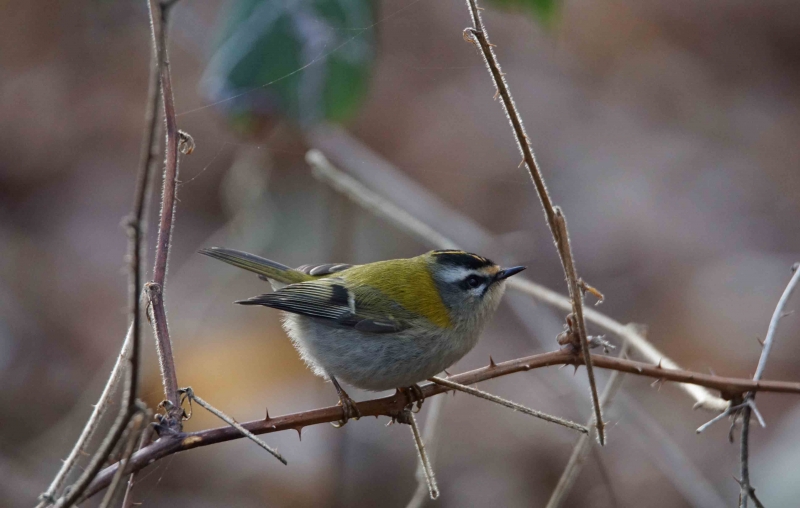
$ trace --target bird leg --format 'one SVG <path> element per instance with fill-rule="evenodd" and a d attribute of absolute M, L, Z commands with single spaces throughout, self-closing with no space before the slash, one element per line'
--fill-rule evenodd
<path fill-rule="evenodd" d="M 351 418 L 358 420 L 361 416 L 360 412 L 357 407 L 355 401 L 353 401 L 341 386 L 333 375 L 329 375 L 329 376 L 337 391 L 339 398 L 339 405 L 342 406 L 343 418 L 338 422 L 332 422 L 332 425 L 337 428 L 340 428 L 346 424 L 349 420 Z"/>

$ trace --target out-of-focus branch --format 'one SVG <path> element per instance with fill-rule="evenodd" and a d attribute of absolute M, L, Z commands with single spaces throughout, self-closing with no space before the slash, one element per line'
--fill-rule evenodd
<path fill-rule="evenodd" d="M 741 432 L 740 455 L 740 469 L 741 479 L 739 480 L 740 488 L 739 504 L 741 508 L 748 508 L 748 498 L 752 499 L 758 508 L 764 508 L 755 493 L 755 488 L 751 485 L 749 471 L 749 434 L 751 414 L 754 410 L 758 416 L 754 403 L 755 393 L 750 392 L 745 395 L 742 412 L 743 423 Z M 792 268 L 793 274 L 776 306 L 769 324 L 767 334 L 764 340 L 762 350 L 753 380 L 757 382 L 762 378 L 774 340 L 779 322 L 784 315 L 785 308 L 792 294 L 800 281 L 800 263 L 795 263 Z"/>
<path fill-rule="evenodd" d="M 135 446 L 141 433 L 143 423 L 147 415 L 147 411 L 142 410 L 132 418 L 126 443 L 119 462 L 121 467 L 114 476 L 104 498 L 101 503 L 100 508 L 109 508 L 113 502 L 117 492 L 122 483 L 124 468 L 135 450 Z"/>
<path fill-rule="evenodd" d="M 335 168 L 320 150 L 309 150 L 306 157 L 315 177 L 343 194 L 360 206 L 391 223 L 424 243 L 436 248 L 459 248 L 458 243 L 435 230 L 400 207 L 378 195 L 354 178 Z M 679 366 L 653 346 L 634 326 L 622 324 L 591 308 L 584 308 L 584 318 L 606 332 L 619 337 L 651 363 L 660 363 L 666 369 L 680 370 Z M 526 294 L 539 301 L 568 312 L 572 310 L 572 301 L 558 293 L 520 276 L 515 276 L 507 281 L 508 287 Z M 340 130 L 318 130 L 312 140 L 330 147 L 342 147 L 359 152 L 353 154 L 352 159 L 363 159 L 365 148 L 357 145 L 351 146 L 354 140 L 345 137 Z M 723 411 L 728 405 L 726 401 L 712 394 L 702 386 L 682 384 L 678 385 L 695 400 L 695 406 L 714 411 Z M 461 229 L 476 229 L 476 225 L 459 223 L 466 221 L 449 209 L 445 209 L 440 215 L 451 215 Z M 479 229 L 477 236 L 490 239 L 491 235 Z M 412 192 L 418 190 L 406 182 L 405 191 Z M 384 164 L 374 171 L 386 172 L 388 165 Z M 376 156 L 366 152 L 367 158 Z"/>
<path fill-rule="evenodd" d="M 564 215 L 560 208 L 554 206 L 549 194 L 542 174 L 537 164 L 520 116 L 517 110 L 505 78 L 488 37 L 476 0 L 468 0 L 467 4 L 473 21 L 473 27 L 464 31 L 465 39 L 479 46 L 490 74 L 496 86 L 497 94 L 501 97 L 503 106 L 510 123 L 525 164 L 538 194 L 552 235 L 558 251 L 568 284 L 574 321 L 569 320 L 571 335 L 575 338 L 573 345 L 582 351 L 585 357 L 589 359 L 586 366 L 599 441 L 602 446 L 605 442 L 604 423 L 589 351 L 589 345 L 583 313 L 583 293 L 580 287 L 580 281 L 575 264 Z"/>
<path fill-rule="evenodd" d="M 163 295 L 176 206 L 177 181 L 179 168 L 178 149 L 180 134 L 177 126 L 166 39 L 169 15 L 174 2 L 170 1 L 148 0 L 153 42 L 156 54 L 165 118 L 166 137 L 165 148 L 165 166 L 163 178 L 162 200 L 155 261 L 153 275 L 153 282 L 148 283 L 147 290 L 150 301 L 151 320 L 153 324 L 165 397 L 166 418 L 164 423 L 169 429 L 177 430 L 181 429 L 182 411 L 179 405 L 178 382 L 167 321 Z"/>
<path fill-rule="evenodd" d="M 567 464 L 545 508 L 558 508 L 562 505 L 578 477 L 586 460 L 587 455 L 591 449 L 591 443 L 590 436 L 583 435 L 578 438 Z M 611 374 L 600 398 L 600 402 L 604 410 L 607 409 L 622 384 L 623 377 L 619 371 L 616 371 Z M 624 358 L 626 355 L 629 344 L 624 344 L 619 356 Z M 592 421 L 587 422 L 587 426 L 591 425 Z"/>
<path fill-rule="evenodd" d="M 600 355 L 592 355 L 593 364 L 597 367 L 668 381 L 696 384 L 720 391 L 730 396 L 740 396 L 747 391 L 763 391 L 800 394 L 800 383 L 773 381 L 756 381 L 748 379 L 731 378 L 680 370 L 670 370 L 663 367 L 625 359 Z M 244 437 L 239 430 L 231 427 L 222 427 L 191 433 L 177 433 L 163 436 L 157 441 L 134 454 L 126 468 L 128 473 L 137 471 L 157 460 L 175 453 Z M 452 381 L 465 385 L 469 385 L 514 373 L 558 365 L 584 365 L 583 356 L 570 350 L 559 350 L 515 359 L 449 377 Z M 332 406 L 308 411 L 244 423 L 240 424 L 254 434 L 260 434 L 299 429 L 312 425 L 339 421 L 341 417 L 341 406 Z M 381 416 L 398 417 L 413 400 L 413 396 L 396 393 L 391 396 L 356 403 L 361 416 Z M 87 491 L 85 498 L 89 497 L 108 485 L 118 466 L 114 464 L 101 472 Z M 425 398 L 451 391 L 446 387 L 431 383 L 421 386 L 422 394 Z"/>
<path fill-rule="evenodd" d="M 89 418 L 80 435 L 56 476 L 46 491 L 40 497 L 40 502 L 36 508 L 42 508 L 55 502 L 57 493 L 76 464 L 86 446 L 93 436 L 98 427 L 100 420 L 110 405 L 112 396 L 118 384 L 120 377 L 126 366 L 133 337 L 133 327 L 129 327 L 124 343 L 96 405 L 95 405 Z"/>

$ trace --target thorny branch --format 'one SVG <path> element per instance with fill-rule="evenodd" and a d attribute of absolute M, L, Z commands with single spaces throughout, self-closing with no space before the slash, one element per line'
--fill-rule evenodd
<path fill-rule="evenodd" d="M 747 508 L 748 498 L 752 499 L 758 508 L 764 508 L 760 501 L 756 496 L 755 489 L 751 486 L 749 471 L 749 434 L 751 413 L 754 412 L 761 419 L 754 402 L 755 392 L 749 392 L 744 395 L 744 401 L 742 411 L 743 425 L 742 423 L 740 450 L 740 469 L 741 479 L 739 480 L 740 488 L 739 504 L 741 508 Z M 768 331 L 764 341 L 762 350 L 753 380 L 758 381 L 762 378 L 768 357 L 771 351 L 779 321 L 784 315 L 785 308 L 792 294 L 800 281 L 800 263 L 795 263 L 792 268 L 793 274 L 774 311 L 768 327 Z"/>
<path fill-rule="evenodd" d="M 46 506 L 53 503 L 58 490 L 77 461 L 79 455 L 96 429 L 100 419 L 110 402 L 110 395 L 127 362 L 127 377 L 120 412 L 89 464 L 77 481 L 62 498 L 57 500 L 57 506 L 72 506 L 102 467 L 110 453 L 121 437 L 128 423 L 137 411 L 137 396 L 140 358 L 141 328 L 140 289 L 142 285 L 142 255 L 146 224 L 147 198 L 158 149 L 158 117 L 156 113 L 159 100 L 159 71 L 162 65 L 151 63 L 150 82 L 145 116 L 146 128 L 135 188 L 133 210 L 126 223 L 129 236 L 129 252 L 128 256 L 130 268 L 129 296 L 130 304 L 130 326 L 117 361 L 97 405 L 68 458 L 48 489 L 41 497 L 40 506 Z M 160 63 L 159 42 L 164 46 L 164 33 L 156 34 L 154 24 L 154 61 Z M 159 4 L 162 21 L 166 16 L 166 12 L 174 2 Z"/>
<path fill-rule="evenodd" d="M 573 305 L 573 314 L 576 327 L 570 326 L 570 331 L 577 332 L 578 343 L 584 358 L 591 358 L 587 332 L 583 312 L 583 293 L 574 262 L 566 221 L 560 207 L 555 208 L 556 219 L 557 245 L 561 251 L 561 257 L 567 277 L 570 297 Z M 597 429 L 597 437 L 601 446 L 605 444 L 605 425 L 602 414 L 602 408 L 599 398 L 591 360 L 586 362 L 586 366 L 595 417 L 595 425 Z M 568 323 L 572 322 L 571 318 Z"/>
<path fill-rule="evenodd" d="M 729 378 L 681 370 L 669 370 L 657 365 L 601 355 L 592 355 L 593 364 L 597 367 L 668 381 L 695 384 L 719 391 L 729 397 L 737 396 L 749 391 L 763 391 L 800 394 L 800 383 Z M 229 426 L 196 432 L 168 434 L 133 455 L 125 472 L 137 471 L 155 461 L 178 452 L 245 437 L 236 429 Z M 450 377 L 451 381 L 468 385 L 518 372 L 527 371 L 555 365 L 584 365 L 583 356 L 568 350 L 558 350 L 499 363 Z M 292 429 L 298 431 L 309 426 L 341 420 L 341 406 L 331 406 L 308 411 L 244 423 L 240 424 L 255 435 Z M 398 417 L 413 400 L 413 395 L 396 393 L 391 396 L 356 403 L 361 416 L 381 416 Z M 102 471 L 88 489 L 87 498 L 108 485 L 118 466 L 114 464 Z M 434 384 L 421 385 L 422 394 L 426 398 L 449 391 L 447 387 Z"/>
<path fill-rule="evenodd" d="M 537 164 L 521 119 L 490 42 L 476 0 L 466 0 L 474 26 L 465 30 L 465 38 L 479 46 L 502 103 L 515 135 L 518 146 L 523 156 L 523 160 L 539 196 L 549 227 L 557 248 L 567 280 L 575 323 L 574 336 L 576 340 L 574 346 L 582 351 L 585 357 L 591 358 L 583 313 L 583 297 L 569 239 L 564 216 L 560 209 L 554 206 L 550 197 L 542 174 Z M 586 364 L 599 442 L 603 446 L 605 442 L 604 424 L 596 384 L 590 359 Z"/>
<path fill-rule="evenodd" d="M 344 195 L 369 212 L 385 219 L 397 227 L 430 246 L 441 249 L 459 248 L 457 243 L 410 214 L 405 210 L 381 197 L 357 180 L 333 166 L 319 150 L 311 149 L 306 156 L 306 160 L 312 168 L 314 176 Z M 606 332 L 617 336 L 643 356 L 648 362 L 659 363 L 665 368 L 678 370 L 680 366 L 657 349 L 645 338 L 636 325 L 625 325 L 591 308 L 586 308 L 583 313 L 586 319 Z M 508 287 L 526 294 L 544 303 L 566 311 L 572 311 L 572 301 L 558 293 L 525 278 L 521 275 L 507 280 Z M 702 386 L 687 384 L 678 385 L 695 400 L 694 408 L 701 408 L 713 411 L 722 411 L 729 406 L 726 401 L 712 394 Z M 358 153 L 359 158 L 364 158 L 366 154 Z"/>
<path fill-rule="evenodd" d="M 179 406 L 178 382 L 167 321 L 163 295 L 176 206 L 176 196 L 179 165 L 178 155 L 181 136 L 177 126 L 166 39 L 170 11 L 175 2 L 171 1 L 148 0 L 153 42 L 157 60 L 165 118 L 166 135 L 165 150 L 165 166 L 163 180 L 162 201 L 153 278 L 153 282 L 148 284 L 147 291 L 150 298 L 150 308 L 165 396 L 166 419 L 163 423 L 168 429 L 179 430 L 182 426 L 182 411 Z"/>
<path fill-rule="evenodd" d="M 571 421 L 531 409 L 527 407 L 481 390 L 454 382 L 447 378 L 433 377 L 428 380 L 442 386 L 467 393 L 476 397 L 485 399 L 509 408 L 516 411 L 553 423 L 572 429 L 584 434 L 589 434 L 588 428 Z M 492 360 L 490 367 L 494 364 Z"/>

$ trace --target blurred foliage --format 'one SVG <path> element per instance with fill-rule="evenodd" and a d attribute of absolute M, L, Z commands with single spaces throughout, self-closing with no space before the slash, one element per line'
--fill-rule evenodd
<path fill-rule="evenodd" d="M 211 100 L 222 102 L 239 130 L 253 130 L 257 124 L 277 116 L 286 116 L 305 126 L 324 120 L 342 121 L 352 116 L 364 98 L 375 53 L 373 25 L 373 3 L 368 0 L 236 0 L 226 5 L 220 20 L 215 53 L 205 73 L 202 86 Z"/>
<path fill-rule="evenodd" d="M 547 24 L 553 20 L 558 9 L 558 0 L 489 0 L 488 3 L 495 7 L 506 9 L 517 9 L 526 11 L 530 13 L 541 22 Z"/>
<path fill-rule="evenodd" d="M 262 125 L 283 117 L 291 118 L 304 127 L 325 120 L 341 122 L 353 116 L 365 96 L 375 55 L 374 2 L 366 0 L 235 0 L 225 6 L 217 26 L 216 48 L 201 84 L 210 100 L 221 103 L 236 129 L 246 133 L 254 133 Z M 542 23 L 550 23 L 557 10 L 557 0 L 489 0 L 494 7 L 520 10 L 530 13 Z"/>

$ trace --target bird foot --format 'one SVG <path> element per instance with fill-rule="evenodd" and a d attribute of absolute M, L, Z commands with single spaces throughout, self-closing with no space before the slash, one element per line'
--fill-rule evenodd
<path fill-rule="evenodd" d="M 401 388 L 397 389 L 404 395 L 412 401 L 410 405 L 413 405 L 416 401 L 416 408 L 411 410 L 417 414 L 421 409 L 423 403 L 425 399 L 424 393 L 418 384 L 415 384 L 408 387 Z"/>
<path fill-rule="evenodd" d="M 356 403 L 344 390 L 340 390 L 340 399 L 337 405 L 342 406 L 343 417 L 340 421 L 330 423 L 336 428 L 340 428 L 346 424 L 351 418 L 358 420 L 361 416 L 361 414 L 357 407 Z"/>

